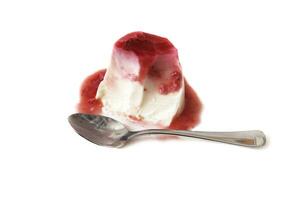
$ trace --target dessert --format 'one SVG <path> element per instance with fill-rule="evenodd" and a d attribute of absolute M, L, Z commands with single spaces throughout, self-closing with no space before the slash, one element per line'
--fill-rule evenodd
<path fill-rule="evenodd" d="M 158 36 L 142 32 L 134 32 L 128 34 L 121 38 L 115 43 L 112 54 L 110 66 L 106 70 L 102 70 L 88 77 L 83 84 L 81 90 L 81 100 L 79 106 L 79 111 L 84 113 L 101 114 L 114 118 L 122 122 L 132 129 L 145 128 L 160 128 L 189 129 L 194 127 L 199 121 L 201 106 L 199 99 L 196 94 L 183 77 L 180 63 L 178 57 L 177 50 L 174 46 L 168 39 Z"/>

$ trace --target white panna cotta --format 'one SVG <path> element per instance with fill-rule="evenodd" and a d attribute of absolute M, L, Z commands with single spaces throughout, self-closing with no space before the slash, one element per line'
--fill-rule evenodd
<path fill-rule="evenodd" d="M 134 32 L 124 36 L 115 43 L 111 59 L 111 63 L 107 70 L 103 80 L 100 84 L 97 91 L 96 98 L 102 102 L 102 114 L 108 116 L 112 117 L 126 124 L 131 129 L 137 129 L 137 127 L 150 128 L 167 128 L 175 117 L 180 114 L 184 106 L 184 81 L 178 57 L 177 50 L 170 41 L 165 38 L 142 32 Z"/>

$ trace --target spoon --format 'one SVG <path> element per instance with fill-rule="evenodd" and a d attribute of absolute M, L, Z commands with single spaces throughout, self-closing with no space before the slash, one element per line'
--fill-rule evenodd
<path fill-rule="evenodd" d="M 71 125 L 79 135 L 93 143 L 104 146 L 117 147 L 121 147 L 125 145 L 128 141 L 137 136 L 149 134 L 156 134 L 171 135 L 189 137 L 208 140 L 226 143 L 243 146 L 252 147 L 259 147 L 263 146 L 266 142 L 266 138 L 263 132 L 258 130 L 241 131 L 227 132 L 217 132 L 195 131 L 178 130 L 158 129 L 151 129 L 139 131 L 130 131 L 121 123 L 111 118 L 103 116 L 78 113 L 69 116 L 68 120 Z"/>

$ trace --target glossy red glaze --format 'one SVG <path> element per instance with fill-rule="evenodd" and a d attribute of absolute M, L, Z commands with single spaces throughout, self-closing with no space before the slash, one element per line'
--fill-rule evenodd
<path fill-rule="evenodd" d="M 183 110 L 180 115 L 173 119 L 173 120 L 169 128 L 171 129 L 184 130 L 188 130 L 194 128 L 196 125 L 200 123 L 200 117 L 202 109 L 202 104 L 199 98 L 196 93 L 193 89 L 187 82 L 185 79 L 185 106 Z"/>
<path fill-rule="evenodd" d="M 129 79 L 133 81 L 138 81 L 143 82 L 147 76 L 154 79 L 157 86 L 157 90 L 162 94 L 166 94 L 177 91 L 180 89 L 182 81 L 182 76 L 179 62 L 178 61 L 177 49 L 173 45 L 168 39 L 155 35 L 142 32 L 134 32 L 126 35 L 118 40 L 115 44 L 115 49 L 117 53 L 118 50 L 128 52 L 133 52 L 137 57 L 139 61 L 140 67 L 138 76 L 133 76 L 130 71 L 126 72 L 126 70 L 122 69 L 123 73 L 125 71 L 124 77 Z"/>
<path fill-rule="evenodd" d="M 96 96 L 97 90 L 100 83 L 103 79 L 106 72 L 106 69 L 95 72 L 94 74 L 93 74 L 87 77 L 82 84 L 80 91 L 80 101 L 78 105 L 78 111 L 82 113 L 93 114 L 99 114 L 101 111 L 102 105 L 101 101 L 95 98 Z"/>

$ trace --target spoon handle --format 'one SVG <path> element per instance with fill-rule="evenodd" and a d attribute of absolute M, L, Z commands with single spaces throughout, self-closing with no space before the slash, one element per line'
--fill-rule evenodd
<path fill-rule="evenodd" d="M 252 147 L 259 147 L 263 146 L 266 142 L 266 138 L 263 132 L 258 130 L 241 131 L 225 132 L 218 132 L 196 131 L 174 130 L 156 129 L 147 129 L 149 130 L 144 130 L 136 132 L 133 133 L 130 137 L 131 137 L 148 134 L 156 134 L 171 135 L 189 137 L 208 140 L 226 143 L 243 146 Z"/>

